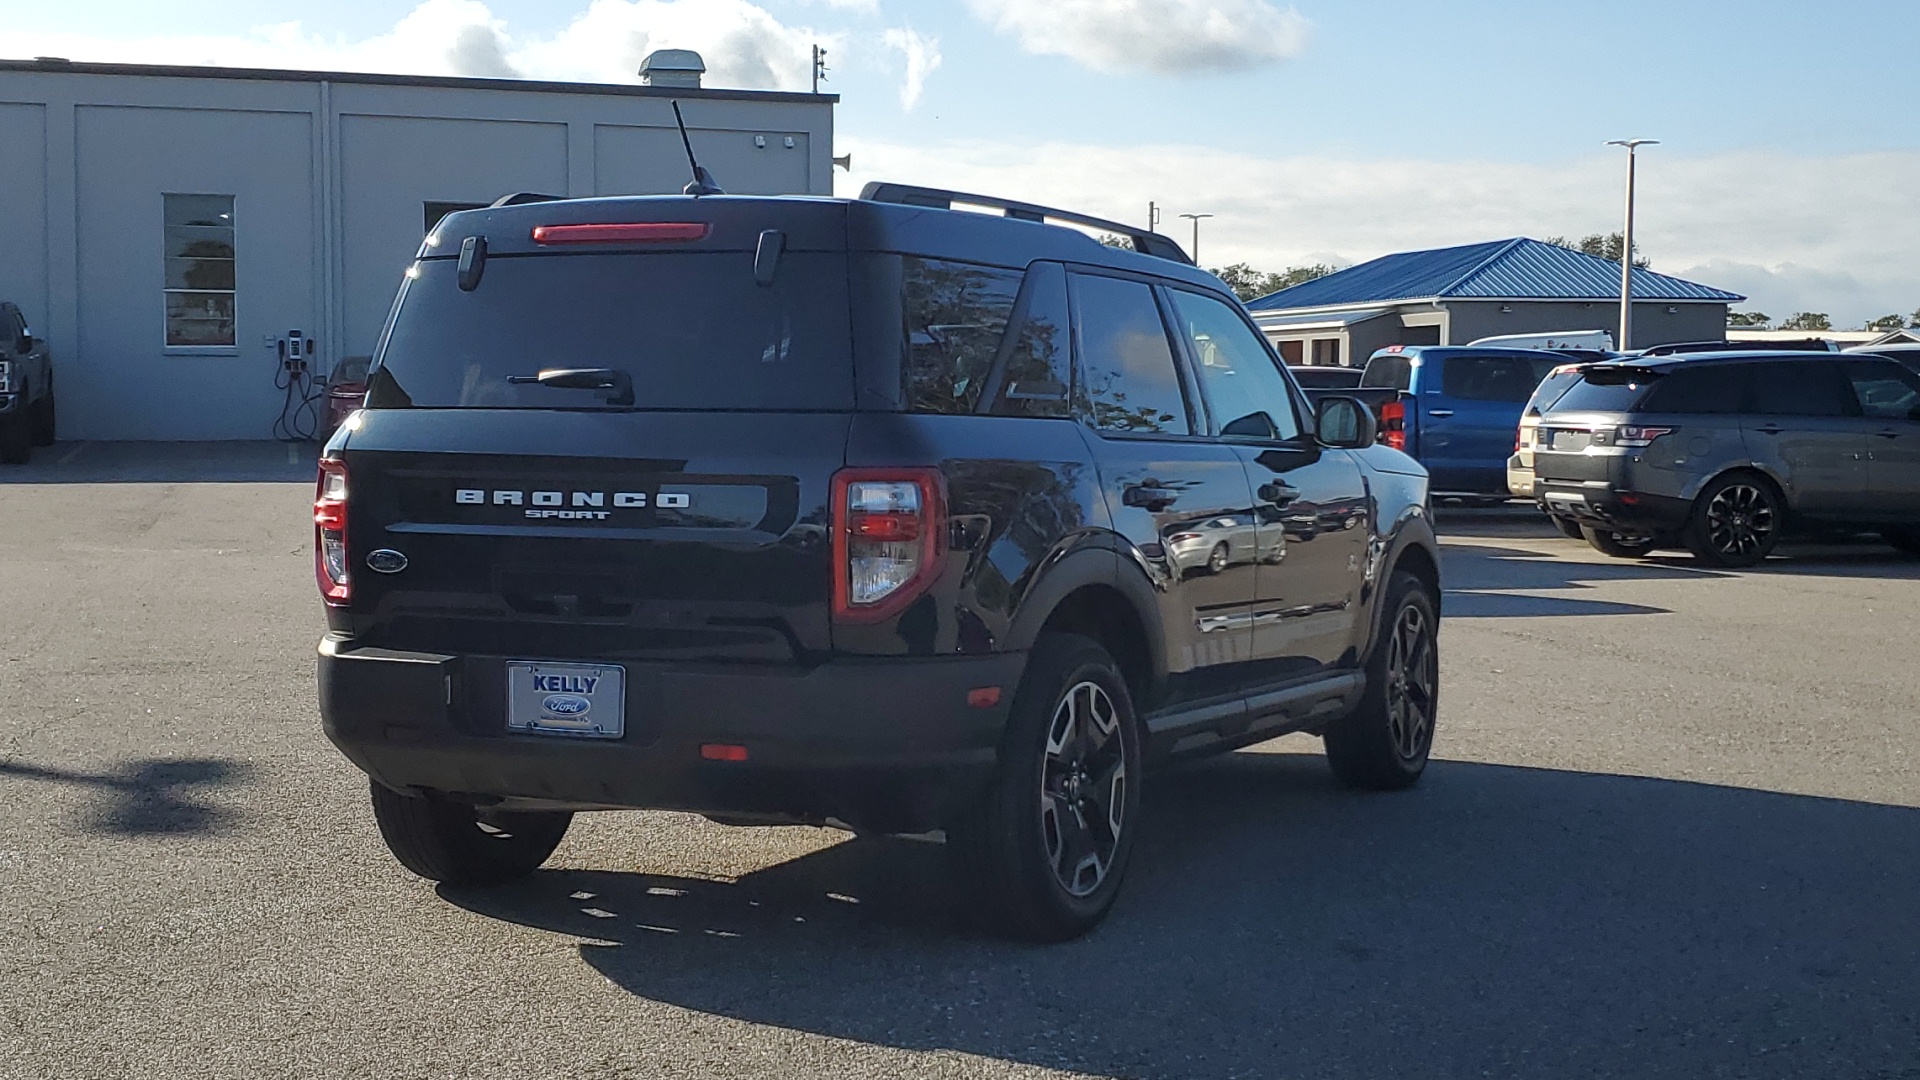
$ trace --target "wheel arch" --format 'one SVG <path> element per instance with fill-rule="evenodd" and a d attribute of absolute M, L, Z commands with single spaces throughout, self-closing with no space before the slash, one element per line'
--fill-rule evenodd
<path fill-rule="evenodd" d="M 1118 553 L 1108 549 L 1078 551 L 1051 567 L 1024 600 L 1009 637 L 1011 647 L 1029 649 L 1042 632 L 1076 633 L 1100 642 L 1118 660 L 1138 709 L 1145 711 L 1165 683 L 1167 659 L 1155 592 L 1139 575 L 1128 575 Z"/>

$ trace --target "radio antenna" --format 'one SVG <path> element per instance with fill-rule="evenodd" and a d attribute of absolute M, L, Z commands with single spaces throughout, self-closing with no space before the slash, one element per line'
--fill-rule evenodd
<path fill-rule="evenodd" d="M 724 194 L 723 190 L 716 184 L 711 174 L 698 163 L 693 150 L 681 110 L 679 101 L 673 100 L 671 104 L 694 179 L 683 190 L 683 194 L 692 196 L 717 195 Z"/>

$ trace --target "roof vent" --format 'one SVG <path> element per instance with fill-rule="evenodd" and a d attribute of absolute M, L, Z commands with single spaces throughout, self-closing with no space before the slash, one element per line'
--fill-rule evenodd
<path fill-rule="evenodd" d="M 684 88 L 699 88 L 706 68 L 703 59 L 697 51 L 679 49 L 661 49 L 648 54 L 638 71 L 644 85 L 659 87 Z"/>

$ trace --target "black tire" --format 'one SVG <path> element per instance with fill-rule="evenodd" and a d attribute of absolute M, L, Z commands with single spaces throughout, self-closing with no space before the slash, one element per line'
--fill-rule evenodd
<path fill-rule="evenodd" d="M 1777 544 L 1785 519 L 1785 504 L 1771 482 L 1754 472 L 1735 472 L 1716 478 L 1696 497 L 1681 539 L 1698 560 L 1712 566 L 1732 568 L 1749 567 L 1762 562 Z"/>
<path fill-rule="evenodd" d="M 451 885 L 492 885 L 518 879 L 538 868 L 558 846 L 571 823 L 571 812 L 482 813 L 471 805 L 438 799 L 402 795 L 372 781 L 371 794 L 375 818 L 385 842 L 398 862 L 422 878 Z"/>
<path fill-rule="evenodd" d="M 1611 531 L 1598 529 L 1592 526 L 1581 525 L 1579 530 L 1587 543 L 1602 554 L 1617 558 L 1640 558 L 1650 553 L 1655 548 L 1655 539 L 1651 537 L 1627 537 Z"/>
<path fill-rule="evenodd" d="M 57 434 L 54 391 L 51 378 L 49 378 L 46 392 L 32 410 L 32 443 L 36 446 L 48 446 L 55 443 Z"/>
<path fill-rule="evenodd" d="M 1207 566 L 1209 572 L 1216 575 L 1223 572 L 1229 564 L 1230 554 L 1228 545 L 1223 542 L 1214 547 L 1209 555 Z"/>
<path fill-rule="evenodd" d="M 1439 626 L 1435 600 L 1425 583 L 1409 572 L 1394 573 L 1387 594 L 1381 632 L 1366 663 L 1366 690 L 1357 709 L 1329 726 L 1323 736 L 1327 758 L 1338 780 L 1350 787 L 1371 790 L 1400 790 L 1417 783 L 1428 762 L 1437 715 L 1439 676 L 1437 631 Z"/>
<path fill-rule="evenodd" d="M 32 448 L 32 436 L 31 419 L 24 408 L 17 407 L 13 412 L 0 416 L 0 464 L 25 464 L 30 461 Z"/>
<path fill-rule="evenodd" d="M 1555 515 L 1548 515 L 1552 523 L 1558 532 L 1567 539 L 1578 540 L 1583 540 L 1584 536 L 1581 525 L 1575 520 Z"/>
<path fill-rule="evenodd" d="M 1096 641 L 1077 635 L 1045 632 L 1036 642 L 1012 706 L 994 781 L 984 798 L 946 830 L 956 880 L 971 893 L 970 914 L 988 932 L 1023 940 L 1053 943 L 1079 937 L 1101 921 L 1117 897 L 1138 829 L 1143 744 L 1128 688 L 1112 656 Z"/>

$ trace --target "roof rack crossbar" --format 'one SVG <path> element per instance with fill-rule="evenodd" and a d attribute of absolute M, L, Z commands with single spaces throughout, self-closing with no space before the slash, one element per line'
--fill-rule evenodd
<path fill-rule="evenodd" d="M 865 201 L 951 210 L 954 203 L 998 209 L 1008 218 L 1043 223 L 1051 219 L 1106 231 L 1128 237 L 1138 252 L 1192 266 L 1192 261 L 1176 242 L 1161 234 L 1102 218 L 1004 198 L 902 184 L 875 181 L 865 185 L 859 197 Z"/>

